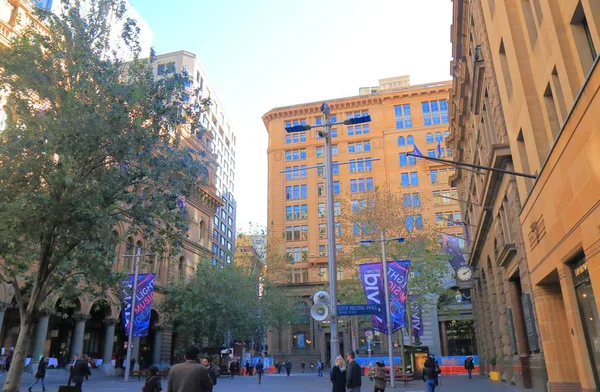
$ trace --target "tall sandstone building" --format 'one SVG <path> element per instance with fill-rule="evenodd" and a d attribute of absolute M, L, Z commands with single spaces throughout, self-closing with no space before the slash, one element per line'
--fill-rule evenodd
<path fill-rule="evenodd" d="M 521 390 L 578 391 L 600 391 L 600 323 L 596 294 L 600 288 L 600 115 L 598 51 L 600 47 L 600 2 L 593 0 L 454 0 L 452 33 L 453 59 L 451 66 L 453 88 L 450 109 L 452 135 L 448 140 L 458 160 L 534 175 L 533 179 L 484 171 L 482 175 L 460 171 L 450 180 L 462 198 L 470 202 L 461 207 L 466 222 L 476 227 L 470 249 L 470 263 L 475 269 L 476 283 L 473 297 L 482 373 L 491 370 L 490 358 L 496 357 L 503 381 L 515 383 Z"/>
<path fill-rule="evenodd" d="M 450 81 L 410 86 L 407 77 L 383 79 L 378 86 L 361 89 L 358 96 L 328 100 L 334 122 L 369 114 L 373 122 L 352 126 L 337 126 L 332 131 L 334 186 L 335 198 L 348 197 L 353 200 L 361 198 L 361 194 L 382 185 L 396 192 L 404 201 L 405 208 L 418 207 L 423 215 L 412 217 L 415 225 L 429 224 L 439 226 L 440 231 L 459 237 L 463 235 L 461 227 L 452 224 L 461 220 L 456 191 L 448 185 L 448 178 L 454 174 L 454 168 L 430 161 L 415 159 L 406 155 L 416 144 L 423 154 L 435 155 L 438 142 L 442 145 L 449 134 L 447 103 L 450 92 Z M 300 299 L 296 306 L 299 317 L 298 323 L 282 331 L 274 330 L 269 339 L 270 351 L 277 357 L 313 360 L 329 358 L 327 323 L 315 322 L 309 315 L 313 294 L 323 288 L 329 277 L 328 264 L 324 140 L 319 138 L 314 129 L 303 133 L 288 134 L 285 130 L 287 124 L 322 124 L 321 101 L 276 108 L 262 116 L 269 135 L 268 161 L 269 179 L 268 188 L 269 256 L 267 264 L 267 276 L 285 286 L 290 295 L 297 295 Z M 435 311 L 425 317 L 423 342 L 432 352 L 459 356 L 459 336 L 453 333 L 455 316 L 439 314 Z M 364 332 L 369 326 L 350 328 L 348 323 L 341 319 L 340 336 L 343 351 L 354 348 L 365 355 L 367 345 Z M 277 275 L 271 263 L 279 248 L 285 253 L 284 272 Z M 373 348 L 377 356 L 387 350 L 385 336 L 375 333 Z M 356 276 L 357 271 L 337 269 L 338 281 Z M 336 224 L 336 234 L 353 229 Z M 443 155 L 452 159 L 450 151 L 444 148 Z M 471 318 L 470 307 L 463 318 Z M 339 238 L 336 251 L 343 246 Z M 341 210 L 336 200 L 336 214 Z"/>

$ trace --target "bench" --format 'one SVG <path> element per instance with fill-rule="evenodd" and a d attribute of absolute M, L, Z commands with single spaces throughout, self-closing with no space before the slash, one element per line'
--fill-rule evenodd
<path fill-rule="evenodd" d="M 404 382 L 405 387 L 406 387 L 409 381 L 413 381 L 414 379 L 414 374 L 412 373 L 401 373 L 399 374 L 395 374 L 395 381 L 400 381 Z M 385 379 L 386 383 L 391 381 L 391 378 L 389 374 L 386 374 Z"/>

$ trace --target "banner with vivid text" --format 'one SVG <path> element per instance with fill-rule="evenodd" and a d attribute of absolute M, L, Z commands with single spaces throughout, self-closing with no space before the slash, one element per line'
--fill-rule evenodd
<path fill-rule="evenodd" d="M 411 318 L 412 336 L 417 337 L 423 336 L 423 326 L 422 307 L 420 303 L 420 296 L 409 296 L 409 300 L 410 312 Z"/>
<path fill-rule="evenodd" d="M 133 337 L 143 337 L 148 335 L 149 331 L 151 316 L 151 311 L 153 299 L 155 276 L 154 274 L 138 274 L 138 280 L 137 287 L 135 291 L 135 304 L 133 330 Z M 129 334 L 129 323 L 131 319 L 131 309 L 133 289 L 134 279 L 134 275 L 130 274 L 123 282 L 123 290 L 125 306 L 123 313 L 123 317 L 125 333 L 128 337 Z"/>
<path fill-rule="evenodd" d="M 392 320 L 392 333 L 405 326 L 406 305 L 408 274 L 410 265 L 410 261 L 406 260 L 388 262 L 388 281 L 390 297 L 390 313 Z M 360 276 L 364 291 L 369 304 L 373 304 L 380 305 L 382 309 L 381 313 L 372 316 L 372 321 L 373 329 L 382 333 L 387 334 L 387 328 L 386 321 L 383 267 L 382 263 L 367 263 L 359 266 Z"/>

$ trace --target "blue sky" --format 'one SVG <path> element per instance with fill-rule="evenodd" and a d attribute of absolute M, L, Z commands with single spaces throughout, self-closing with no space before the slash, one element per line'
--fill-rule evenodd
<path fill-rule="evenodd" d="M 261 116 L 274 107 L 355 95 L 360 87 L 378 85 L 378 79 L 410 74 L 412 85 L 450 79 L 449 62 L 451 58 L 450 31 L 452 4 L 451 0 L 307 0 L 301 1 L 279 0 L 226 0 L 210 1 L 188 0 L 129 0 L 153 30 L 155 51 L 159 54 L 184 49 L 197 54 L 233 125 L 237 130 L 236 173 L 235 195 L 238 201 L 237 228 L 245 231 L 251 223 L 267 225 L 267 135 Z"/>

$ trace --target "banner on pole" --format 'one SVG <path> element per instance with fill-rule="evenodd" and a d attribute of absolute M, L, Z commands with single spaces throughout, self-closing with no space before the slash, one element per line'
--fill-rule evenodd
<path fill-rule="evenodd" d="M 411 296 L 409 299 L 411 313 L 412 336 L 417 337 L 423 336 L 423 328 L 422 307 L 419 301 L 419 297 L 415 296 Z"/>
<path fill-rule="evenodd" d="M 458 238 L 447 234 L 442 234 L 442 246 L 444 250 L 448 252 L 451 256 L 450 263 L 453 268 L 457 268 L 467 263 L 461 250 L 458 242 Z"/>
<path fill-rule="evenodd" d="M 408 275 L 410 265 L 410 261 L 407 260 L 388 262 L 388 279 L 390 298 L 390 313 L 392 320 L 392 333 L 405 326 L 407 289 Z M 373 329 L 382 333 L 387 334 L 387 322 L 385 308 L 385 293 L 384 288 L 383 263 L 368 263 L 359 266 L 361 279 L 366 297 L 369 304 L 381 306 L 382 312 L 372 315 L 372 321 Z"/>
<path fill-rule="evenodd" d="M 135 303 L 133 334 L 134 337 L 142 337 L 147 336 L 149 331 L 153 298 L 155 274 L 139 274 L 137 287 L 135 291 L 136 298 Z M 130 274 L 123 282 L 123 290 L 125 306 L 123 313 L 123 319 L 126 336 L 129 336 L 129 324 L 131 317 L 131 308 L 134 279 L 134 275 Z"/>

